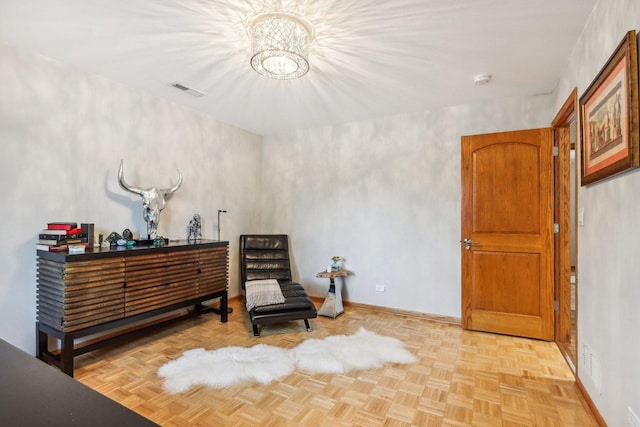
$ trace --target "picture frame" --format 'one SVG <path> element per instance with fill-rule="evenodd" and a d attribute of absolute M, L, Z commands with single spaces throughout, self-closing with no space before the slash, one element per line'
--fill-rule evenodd
<path fill-rule="evenodd" d="M 620 173 L 640 166 L 639 156 L 638 77 L 637 46 L 636 33 L 634 29 L 627 33 L 607 62 L 580 99 L 581 139 L 581 186 L 588 185 Z"/>

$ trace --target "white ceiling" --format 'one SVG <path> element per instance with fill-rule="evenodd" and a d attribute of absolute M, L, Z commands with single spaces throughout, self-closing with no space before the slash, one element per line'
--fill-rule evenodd
<path fill-rule="evenodd" d="M 554 88 L 596 0 L 226 0 L 0 0 L 0 41 L 49 56 L 89 73 L 101 75 L 125 85 L 145 91 L 236 126 L 260 134 L 327 125 L 504 97 L 550 93 Z M 259 75 L 249 67 L 250 42 L 245 29 L 246 22 L 257 13 L 274 9 L 302 14 L 314 25 L 316 36 L 310 48 L 310 72 L 299 80 L 275 81 Z M 208 94 L 198 99 L 169 86 L 175 80 Z M 483 72 L 494 76 L 489 85 L 475 86 L 472 77 Z"/>

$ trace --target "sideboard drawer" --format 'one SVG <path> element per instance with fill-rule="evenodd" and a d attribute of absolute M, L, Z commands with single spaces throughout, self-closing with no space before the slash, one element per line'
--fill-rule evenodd
<path fill-rule="evenodd" d="M 197 250 L 191 250 L 175 253 L 160 253 L 133 257 L 126 259 L 125 315 L 129 316 L 162 307 L 171 305 L 177 302 L 197 298 L 199 259 L 199 254 Z"/>
<path fill-rule="evenodd" d="M 200 250 L 199 265 L 200 277 L 198 285 L 198 295 L 202 296 L 225 290 L 228 285 L 228 246 L 223 247 L 211 248 Z"/>
<path fill-rule="evenodd" d="M 124 317 L 124 297 L 123 290 L 125 282 L 124 258 L 113 258 L 101 263 L 90 262 L 64 263 L 38 258 L 38 320 L 60 331 L 69 332 Z"/>

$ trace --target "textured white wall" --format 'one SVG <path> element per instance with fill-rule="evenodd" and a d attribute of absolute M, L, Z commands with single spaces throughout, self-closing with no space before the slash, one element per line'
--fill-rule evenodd
<path fill-rule="evenodd" d="M 460 137 L 464 135 L 548 126 L 553 114 L 550 95 L 523 99 L 508 99 L 489 104 L 468 105 L 306 130 L 265 137 L 263 149 L 263 228 L 265 232 L 290 234 L 297 277 L 314 295 L 323 296 L 328 288 L 327 279 L 315 279 L 315 274 L 325 268 L 334 254 L 346 258 L 346 267 L 356 274 L 346 279 L 344 297 L 350 301 L 449 316 L 460 317 L 460 199 Z M 386 293 L 376 292 L 375 285 L 385 285 Z"/>
<path fill-rule="evenodd" d="M 187 224 L 194 213 L 202 214 L 204 238 L 217 239 L 217 209 L 225 209 L 229 212 L 223 217 L 221 238 L 231 242 L 231 295 L 237 294 L 237 237 L 241 232 L 258 231 L 260 224 L 260 147 L 261 137 L 186 110 L 166 101 L 124 87 L 102 78 L 81 73 L 63 64 L 0 44 L 0 79 L 3 83 L 0 99 L 0 196 L 2 203 L 0 255 L 0 337 L 31 353 L 35 352 L 36 274 L 35 245 L 39 231 L 52 221 L 95 222 L 96 232 L 121 231 L 129 226 L 135 233 L 146 231 L 139 197 L 123 191 L 117 184 L 117 169 L 121 158 L 125 160 L 125 176 L 130 185 L 166 187 L 177 180 L 176 167 L 184 174 L 184 185 L 170 200 L 162 213 L 158 234 L 185 238 Z"/>
<path fill-rule="evenodd" d="M 636 170 L 586 187 L 581 187 L 578 192 L 578 206 L 584 208 L 585 226 L 578 229 L 578 376 L 609 426 L 626 426 L 629 406 L 640 416 L 640 341 L 637 334 L 640 329 L 640 286 L 638 282 L 640 267 L 638 256 L 640 252 L 640 171 Z M 569 60 L 568 67 L 558 86 L 556 104 L 559 107 L 573 87 L 577 87 L 579 96 L 583 94 L 626 33 L 633 29 L 640 32 L 640 2 L 636 0 L 601 0 L 595 7 Z M 585 369 L 583 361 L 584 345 L 589 346 L 601 365 L 603 386 L 599 389 Z"/>

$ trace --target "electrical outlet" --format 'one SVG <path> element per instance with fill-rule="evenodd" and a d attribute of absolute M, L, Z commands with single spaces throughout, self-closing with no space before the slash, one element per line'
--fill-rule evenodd
<path fill-rule="evenodd" d="M 580 226 L 584 226 L 584 208 L 579 208 L 578 213 L 578 225 Z"/>
<path fill-rule="evenodd" d="M 640 419 L 635 413 L 630 406 L 629 408 L 628 406 L 628 423 L 630 427 L 640 427 Z"/>
<path fill-rule="evenodd" d="M 377 292 L 385 292 L 385 286 L 383 285 L 376 285 L 376 288 L 375 288 Z"/>

